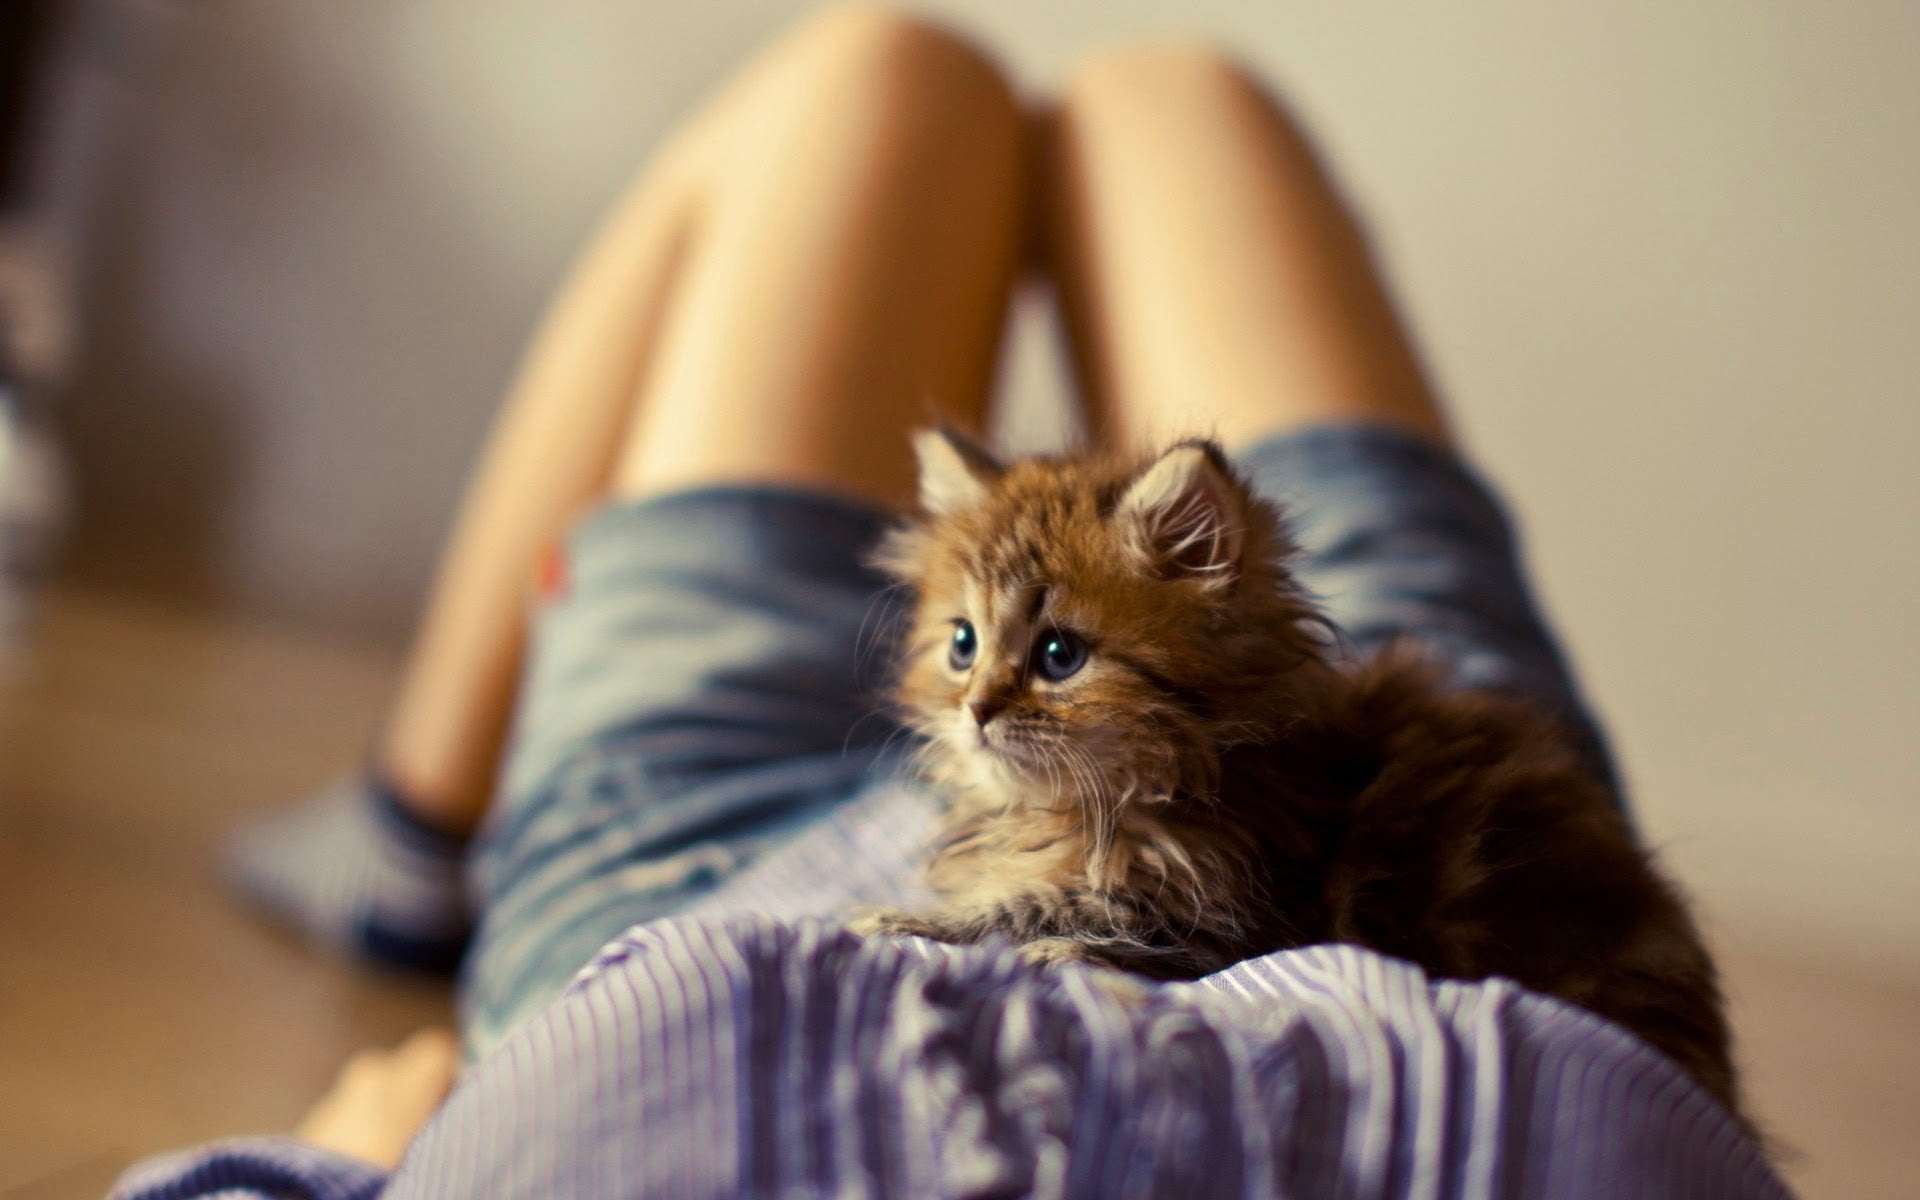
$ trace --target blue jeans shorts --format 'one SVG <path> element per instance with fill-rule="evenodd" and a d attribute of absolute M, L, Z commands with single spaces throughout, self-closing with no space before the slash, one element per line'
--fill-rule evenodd
<path fill-rule="evenodd" d="M 785 488 L 710 488 L 609 505 L 588 516 L 571 535 L 564 589 L 539 615 L 514 735 L 494 811 L 474 856 L 473 886 L 482 921 L 461 982 L 469 1052 L 482 1053 L 555 996 L 597 949 L 633 924 L 679 912 L 723 890 L 745 867 L 848 802 L 893 767 L 886 748 L 900 739 L 876 701 L 892 667 L 890 630 L 900 598 L 863 561 L 889 517 L 855 502 Z M 1279 436 L 1238 456 L 1249 477 L 1288 514 L 1304 551 L 1294 568 L 1343 633 L 1348 651 L 1361 656 L 1398 637 L 1418 641 L 1461 685 L 1527 695 L 1563 720 L 1602 778 L 1613 779 L 1604 743 L 1528 590 L 1510 522 L 1490 489 L 1450 452 L 1408 434 L 1376 426 L 1337 425 Z"/>

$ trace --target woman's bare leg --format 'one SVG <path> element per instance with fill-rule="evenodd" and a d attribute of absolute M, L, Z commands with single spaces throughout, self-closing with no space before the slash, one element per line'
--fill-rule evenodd
<path fill-rule="evenodd" d="M 833 10 L 811 23 L 807 55 L 738 116 L 716 168 L 717 185 L 688 260 L 614 485 L 616 492 L 639 495 L 695 485 L 744 482 L 794 484 L 891 504 L 913 493 L 908 431 L 938 416 L 975 426 L 983 416 L 1019 249 L 1023 200 L 1023 120 L 1004 79 L 978 51 L 941 29 L 873 7 Z"/>
<path fill-rule="evenodd" d="M 1304 134 L 1247 73 L 1216 52 L 1197 45 L 1152 44 L 1097 53 L 1072 70 L 1051 126 L 1047 158 L 1050 250 L 1093 425 L 1122 442 L 1140 443 L 1207 431 L 1236 446 L 1285 429 L 1334 420 L 1385 421 L 1445 440 L 1446 422 L 1352 215 Z"/>
<path fill-rule="evenodd" d="M 938 412 L 972 423 L 982 414 L 1013 263 L 1020 164 L 1012 100 L 991 66 L 951 36 L 876 9 L 830 9 L 765 53 L 672 144 L 614 213 L 550 311 L 478 469 L 441 568 L 378 752 L 378 764 L 418 818 L 454 833 L 473 828 L 488 802 L 518 679 L 525 608 L 535 561 L 569 520 L 604 491 L 618 455 L 621 491 L 650 491 L 714 481 L 775 481 L 813 485 L 885 501 L 907 494 L 906 428 Z"/>

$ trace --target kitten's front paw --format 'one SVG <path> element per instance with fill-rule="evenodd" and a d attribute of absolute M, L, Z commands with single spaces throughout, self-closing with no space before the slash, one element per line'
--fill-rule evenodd
<path fill-rule="evenodd" d="M 894 936 L 920 936 L 944 941 L 951 940 L 944 928 L 930 916 L 889 909 L 875 909 L 854 915 L 847 923 L 847 927 L 856 934 L 863 937 Z"/>

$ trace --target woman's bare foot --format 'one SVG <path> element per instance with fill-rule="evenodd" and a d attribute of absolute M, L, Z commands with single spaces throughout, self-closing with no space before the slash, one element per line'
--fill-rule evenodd
<path fill-rule="evenodd" d="M 365 1049 L 348 1060 L 334 1084 L 302 1121 L 294 1136 L 312 1145 L 365 1161 L 390 1171 L 397 1167 L 406 1150 L 452 1088 L 460 1068 L 458 1040 L 446 1029 L 429 1028 L 418 1031 L 394 1049 Z"/>

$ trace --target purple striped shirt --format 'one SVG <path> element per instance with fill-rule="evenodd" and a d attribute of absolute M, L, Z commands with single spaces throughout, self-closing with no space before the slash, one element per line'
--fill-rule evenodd
<path fill-rule="evenodd" d="M 125 1197 L 258 1196 L 1063 1197 L 1781 1197 L 1786 1190 L 1733 1120 L 1666 1058 L 1599 1018 L 1499 979 L 1474 984 L 1430 979 L 1417 967 L 1349 946 L 1319 946 L 1252 959 L 1197 983 L 1154 985 L 1083 966 L 1035 969 L 1002 947 L 861 941 L 821 914 L 905 898 L 924 804 L 883 788 L 749 869 L 696 913 L 633 928 L 605 948 L 564 993 L 470 1072 L 391 1177 L 282 1140 L 232 1141 L 135 1167 L 116 1193 Z"/>

